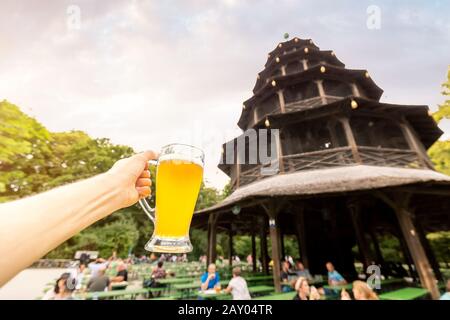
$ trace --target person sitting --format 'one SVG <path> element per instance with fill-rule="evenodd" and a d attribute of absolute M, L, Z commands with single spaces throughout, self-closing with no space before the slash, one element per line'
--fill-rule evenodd
<path fill-rule="evenodd" d="M 283 284 L 282 289 L 283 292 L 287 292 L 291 291 L 291 287 L 292 288 L 289 284 L 289 277 L 291 274 L 289 261 L 283 261 L 282 264 L 280 276 L 280 278 Z"/>
<path fill-rule="evenodd" d="M 80 290 L 82 287 L 82 283 L 85 276 L 86 268 L 86 264 L 84 263 L 80 263 L 80 264 L 76 270 L 73 274 L 73 276 L 76 280 L 76 290 Z"/>
<path fill-rule="evenodd" d="M 331 262 L 327 262 L 326 265 L 326 266 L 328 273 L 328 284 L 331 286 L 336 286 L 343 285 L 347 284 L 347 282 L 338 271 L 335 270 L 334 266 Z"/>
<path fill-rule="evenodd" d="M 356 301 L 357 300 L 379 300 L 378 296 L 377 295 L 373 290 L 367 283 L 360 280 L 358 280 L 353 282 L 352 287 L 353 295 Z"/>
<path fill-rule="evenodd" d="M 299 258 L 296 262 L 296 269 L 295 273 L 300 277 L 304 277 L 309 280 L 313 279 L 308 269 L 305 268 L 301 260 Z"/>
<path fill-rule="evenodd" d="M 98 274 L 99 270 L 106 269 L 109 265 L 109 261 L 106 261 L 102 258 L 98 258 L 93 262 L 91 262 L 88 266 L 91 272 L 91 277 L 93 278 L 98 276 Z"/>
<path fill-rule="evenodd" d="M 309 299 L 312 300 L 321 300 L 321 296 L 320 292 L 315 286 L 311 286 L 310 289 L 310 294 Z"/>
<path fill-rule="evenodd" d="M 61 275 L 61 276 L 56 282 L 56 284 L 54 290 L 54 296 L 49 299 L 52 300 L 69 300 L 73 299 L 73 291 L 75 290 L 76 280 L 77 279 L 72 278 L 70 273 L 65 273 Z"/>
<path fill-rule="evenodd" d="M 207 272 L 204 273 L 201 277 L 201 290 L 204 291 L 209 289 L 213 289 L 220 286 L 220 277 L 218 273 L 217 271 L 216 273 L 216 265 L 212 262 L 208 267 Z"/>
<path fill-rule="evenodd" d="M 250 300 L 251 298 L 248 288 L 246 280 L 242 277 L 241 276 L 241 268 L 237 267 L 234 267 L 232 273 L 233 273 L 233 277 L 230 281 L 226 289 L 225 290 L 226 293 L 231 293 L 233 300 Z"/>
<path fill-rule="evenodd" d="M 307 279 L 303 277 L 299 277 L 296 282 L 295 284 L 295 288 L 296 294 L 293 299 L 294 300 L 308 300 L 310 293 L 310 288 Z"/>
<path fill-rule="evenodd" d="M 450 300 L 450 278 L 447 282 L 446 288 L 446 292 L 440 297 L 440 300 Z"/>
<path fill-rule="evenodd" d="M 110 279 L 112 283 L 126 282 L 128 279 L 128 274 L 127 267 L 125 263 L 122 262 L 118 264 L 117 269 L 117 273 L 115 277 L 113 277 Z"/>
<path fill-rule="evenodd" d="M 167 275 L 165 269 L 163 268 L 163 264 L 165 264 L 161 261 L 158 261 L 157 266 L 153 268 L 150 279 L 144 280 L 143 287 L 146 288 L 161 288 L 165 286 L 161 284 L 157 281 L 160 279 L 165 279 Z M 157 297 L 162 293 L 160 292 L 149 292 L 149 296 L 152 297 Z"/>
<path fill-rule="evenodd" d="M 105 275 L 105 269 L 101 269 L 97 271 L 97 276 L 91 278 L 88 283 L 87 286 L 87 291 L 91 292 L 95 292 L 111 290 L 111 283 L 109 277 Z"/>

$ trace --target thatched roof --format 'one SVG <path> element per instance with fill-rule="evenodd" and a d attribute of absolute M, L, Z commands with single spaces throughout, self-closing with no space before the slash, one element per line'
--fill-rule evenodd
<path fill-rule="evenodd" d="M 252 183 L 236 189 L 233 193 L 221 202 L 209 208 L 198 211 L 195 214 L 202 214 L 225 209 L 230 208 L 236 203 L 253 198 L 258 198 L 288 196 L 305 196 L 323 194 L 330 194 L 368 190 L 390 187 L 394 187 L 429 183 L 432 184 L 442 184 L 450 186 L 450 176 L 445 175 L 432 170 L 358 165 L 353 166 L 341 167 L 326 169 L 302 171 L 286 174 L 275 175 Z"/>

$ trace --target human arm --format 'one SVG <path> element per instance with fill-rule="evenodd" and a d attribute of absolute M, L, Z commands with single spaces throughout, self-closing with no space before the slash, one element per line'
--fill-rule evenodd
<path fill-rule="evenodd" d="M 0 205 L 0 244 L 0 271 L 0 287 L 16 274 L 43 256 L 63 242 L 90 225 L 117 210 L 134 204 L 138 199 L 149 195 L 151 182 L 148 167 L 148 161 L 158 157 L 154 152 L 149 151 L 118 161 L 108 172 L 85 180 L 61 187 L 30 197 Z"/>
<path fill-rule="evenodd" d="M 207 290 L 209 285 L 209 283 L 215 276 L 215 274 L 205 274 L 207 275 L 203 275 L 201 281 L 201 290 Z"/>

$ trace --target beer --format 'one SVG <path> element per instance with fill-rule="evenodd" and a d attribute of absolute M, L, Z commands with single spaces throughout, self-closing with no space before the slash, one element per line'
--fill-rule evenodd
<path fill-rule="evenodd" d="M 164 237 L 179 238 L 188 236 L 191 221 L 202 180 L 202 175 L 203 169 L 201 165 L 187 160 L 171 159 L 164 160 L 164 158 L 159 161 L 156 177 L 156 205 L 155 209 L 156 221 L 154 235 L 160 237 Z"/>
<path fill-rule="evenodd" d="M 156 204 L 154 209 L 150 206 L 144 198 L 139 200 L 140 205 L 155 226 L 153 234 L 149 242 L 145 245 L 145 249 L 153 252 L 176 253 L 184 253 L 192 251 L 192 245 L 189 238 L 189 229 L 196 202 L 201 185 L 202 179 L 204 160 L 204 155 L 203 151 L 192 146 L 180 144 L 171 144 L 164 147 L 161 152 L 158 161 L 151 161 L 151 163 L 157 166 L 156 173 Z"/>

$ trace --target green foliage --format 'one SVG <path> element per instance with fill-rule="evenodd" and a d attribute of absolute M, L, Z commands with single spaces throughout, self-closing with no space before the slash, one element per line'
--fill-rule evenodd
<path fill-rule="evenodd" d="M 433 145 L 428 151 L 428 155 L 429 155 L 434 165 L 436 170 L 440 172 L 445 174 L 450 175 L 450 140 L 445 141 L 436 141 Z"/>
<path fill-rule="evenodd" d="M 429 240 L 431 247 L 435 255 L 438 262 L 442 262 L 447 263 L 450 261 L 450 231 L 431 233 L 427 235 L 427 239 Z"/>
<path fill-rule="evenodd" d="M 52 133 L 34 119 L 26 115 L 16 106 L 6 101 L 1 101 L 0 109 L 0 202 L 9 201 L 44 191 L 56 187 L 105 172 L 119 159 L 130 156 L 135 152 L 129 146 L 114 145 L 107 139 L 93 139 L 83 132 L 79 131 Z M 139 206 L 135 205 L 119 211 L 89 227 L 48 254 L 48 257 L 71 258 L 76 250 L 98 250 L 102 256 L 107 257 L 115 250 L 119 256 L 127 256 L 131 247 L 136 255 L 147 254 L 144 248 L 145 243 L 149 240 L 153 231 L 153 225 Z M 220 193 L 215 189 L 202 186 L 197 205 L 199 209 L 209 207 L 222 199 Z M 206 246 L 206 236 L 195 230 L 192 242 L 199 251 L 195 254 L 204 254 Z M 150 168 L 153 182 L 152 191 L 155 195 L 155 167 Z M 155 196 L 149 200 L 153 207 Z"/>
<path fill-rule="evenodd" d="M 444 103 L 440 105 L 438 111 L 436 111 L 433 115 L 434 119 L 439 123 L 442 119 L 450 119 L 450 100 L 446 99 Z M 442 84 L 443 89 L 442 94 L 445 96 L 450 96 L 450 65 L 448 71 L 447 76 L 447 80 L 446 82 Z"/>

